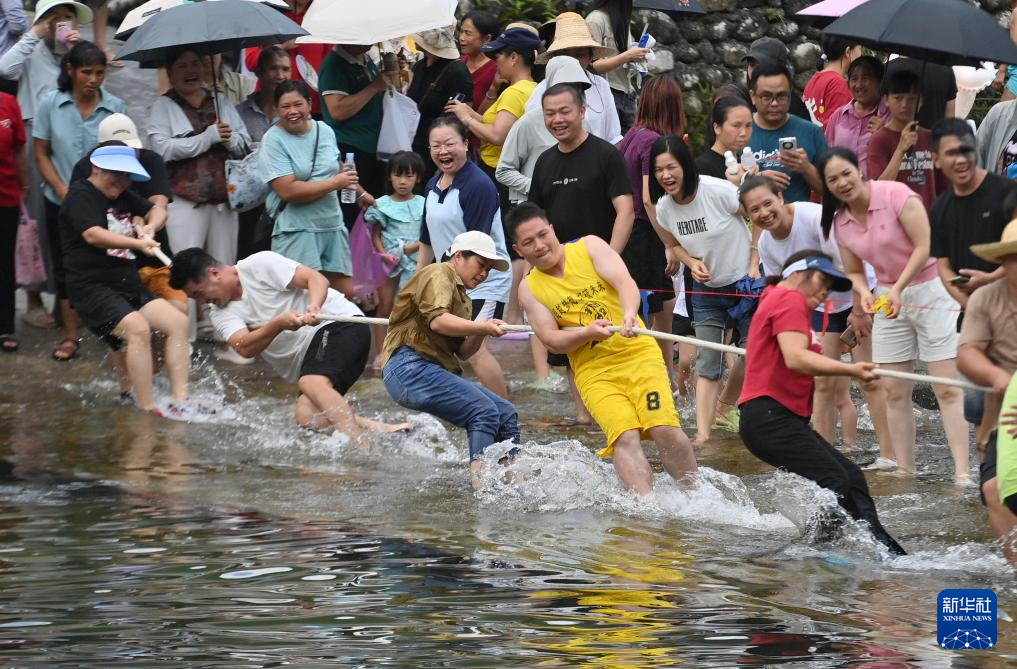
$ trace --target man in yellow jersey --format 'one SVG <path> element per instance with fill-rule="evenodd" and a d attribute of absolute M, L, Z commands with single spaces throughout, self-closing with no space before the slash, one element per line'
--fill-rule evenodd
<path fill-rule="evenodd" d="M 613 456 L 613 464 L 624 487 L 642 496 L 652 491 L 652 471 L 640 443 L 645 437 L 653 440 L 658 447 L 665 470 L 685 488 L 695 484 L 697 465 L 689 440 L 680 427 L 662 354 L 654 339 L 634 336 L 633 327 L 644 327 L 637 314 L 640 304 L 638 289 L 619 254 L 597 236 L 589 235 L 564 245 L 560 243 L 543 210 L 531 203 L 522 203 L 506 217 L 506 233 L 518 253 L 534 268 L 520 285 L 519 299 L 537 336 L 552 353 L 567 354 L 583 401 L 607 437 L 608 446 L 599 452 L 602 457 Z M 614 325 L 622 327 L 621 334 L 613 334 L 608 328 Z"/>

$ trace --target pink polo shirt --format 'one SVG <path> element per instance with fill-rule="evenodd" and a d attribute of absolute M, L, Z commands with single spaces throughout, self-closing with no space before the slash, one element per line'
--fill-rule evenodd
<path fill-rule="evenodd" d="M 876 108 L 863 116 L 859 116 L 854 107 L 854 100 L 829 113 L 824 132 L 829 146 L 837 146 L 849 149 L 857 155 L 862 174 L 867 174 L 866 168 L 868 159 L 869 143 L 872 133 L 868 128 L 869 120 L 876 116 L 881 117 L 886 125 L 890 120 L 890 113 L 882 98 Z"/>
<path fill-rule="evenodd" d="M 838 243 L 852 252 L 857 257 L 873 265 L 879 285 L 891 286 L 897 281 L 906 266 L 914 247 L 899 219 L 901 211 L 909 198 L 921 198 L 905 184 L 894 181 L 870 181 L 871 191 L 866 224 L 860 223 L 845 207 L 835 216 L 834 223 Z M 936 259 L 930 257 L 921 271 L 909 285 L 914 285 L 937 278 Z"/>

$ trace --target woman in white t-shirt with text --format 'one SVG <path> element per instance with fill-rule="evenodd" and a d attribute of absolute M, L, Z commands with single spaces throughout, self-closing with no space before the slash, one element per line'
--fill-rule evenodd
<path fill-rule="evenodd" d="M 746 178 L 739 191 L 740 200 L 751 223 L 761 231 L 758 247 L 764 275 L 779 276 L 789 257 L 803 250 L 818 249 L 830 256 L 838 270 L 844 271 L 835 237 L 825 238 L 821 227 L 822 205 L 809 202 L 786 203 L 777 185 L 769 178 L 757 175 Z M 857 415 L 850 395 L 851 379 L 845 376 L 816 377 L 813 423 L 816 430 L 828 443 L 835 443 L 837 413 L 841 414 L 843 443 L 849 448 L 855 442 Z M 819 334 L 824 356 L 840 361 L 843 344 L 840 336 L 847 327 L 847 318 L 852 308 L 852 292 L 830 292 L 825 302 L 812 312 L 812 330 Z M 866 385 L 865 396 L 883 457 L 892 460 L 894 456 L 887 423 L 885 390 L 877 381 Z M 872 362 L 871 336 L 857 336 L 857 346 L 850 347 L 854 361 Z M 875 286 L 875 273 L 867 266 L 870 284 Z"/>
<path fill-rule="evenodd" d="M 740 209 L 737 188 L 726 180 L 700 175 L 691 152 L 680 137 L 673 135 L 659 138 L 651 148 L 650 163 L 655 178 L 650 182 L 651 199 L 656 202 L 656 213 L 668 260 L 667 272 L 672 275 L 683 262 L 692 272 L 692 317 L 697 339 L 719 343 L 723 342 L 726 329 L 730 326 L 737 328 L 739 344 L 743 346 L 749 330 L 751 311 L 735 320 L 728 314 L 739 302 L 737 283 L 746 276 L 759 277 L 758 257 Z M 718 412 L 727 415 L 735 411 L 733 398 L 728 408 L 718 401 L 723 365 L 723 353 L 710 349 L 700 349 L 696 364 L 697 444 L 707 440 Z M 729 385 L 736 399 L 740 390 L 741 369 L 733 369 Z M 744 361 L 739 359 L 736 367 L 743 368 Z"/>

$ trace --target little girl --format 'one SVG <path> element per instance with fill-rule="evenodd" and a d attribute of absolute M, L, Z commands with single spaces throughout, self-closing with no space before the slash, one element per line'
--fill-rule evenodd
<path fill-rule="evenodd" d="M 415 273 L 417 265 L 417 255 L 420 245 L 419 238 L 423 217 L 425 199 L 413 192 L 424 171 L 424 162 L 416 152 L 404 151 L 393 154 L 389 161 L 388 175 L 393 194 L 378 198 L 375 205 L 365 211 L 365 220 L 373 225 L 373 241 L 375 249 L 386 263 L 393 265 L 388 279 L 379 287 L 377 316 L 386 318 L 390 315 L 397 292 L 408 283 Z M 386 334 L 387 328 L 383 326 L 376 326 L 376 353 Z M 380 371 L 380 356 L 376 355 L 373 368 Z"/>

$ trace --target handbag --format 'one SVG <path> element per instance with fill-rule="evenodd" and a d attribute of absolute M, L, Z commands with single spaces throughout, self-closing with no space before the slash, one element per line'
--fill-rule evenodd
<path fill-rule="evenodd" d="M 280 204 L 274 213 L 271 213 L 267 206 L 256 223 L 252 236 L 252 243 L 256 248 L 261 244 L 269 244 L 274 231 L 275 222 L 279 215 L 284 211 L 288 204 L 286 200 L 281 200 Z M 316 164 L 317 153 L 320 131 L 319 121 L 315 121 L 315 134 L 314 149 L 310 171 L 307 178 L 308 180 L 312 177 Z"/>
<path fill-rule="evenodd" d="M 21 214 L 17 232 L 15 254 L 15 267 L 16 283 L 23 286 L 28 286 L 43 283 L 47 280 L 47 276 L 41 250 L 38 225 L 31 217 L 23 200 L 20 205 Z"/>
<path fill-rule="evenodd" d="M 268 193 L 269 185 L 263 180 L 259 166 L 260 153 L 257 145 L 249 154 L 240 159 L 225 159 L 225 172 L 228 200 L 230 208 L 239 212 L 248 211 L 265 203 Z"/>
<path fill-rule="evenodd" d="M 376 151 L 377 155 L 383 159 L 401 151 L 412 151 L 412 142 L 417 130 L 420 119 L 420 113 L 416 103 L 410 98 L 396 91 L 389 91 L 384 94 L 382 103 L 383 115 Z"/>

